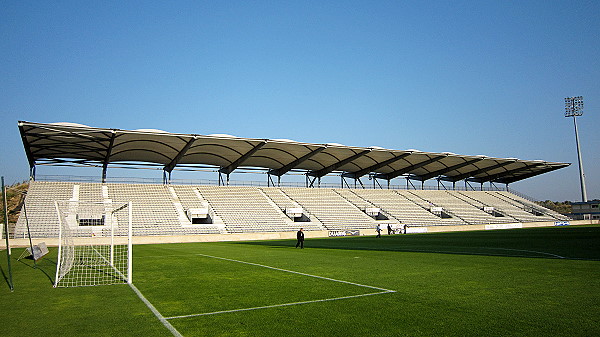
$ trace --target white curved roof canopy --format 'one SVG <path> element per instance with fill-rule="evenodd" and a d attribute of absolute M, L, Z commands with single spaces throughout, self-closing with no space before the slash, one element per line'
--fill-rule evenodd
<path fill-rule="evenodd" d="M 227 135 L 204 135 L 167 133 L 163 131 L 142 130 L 138 131 L 95 128 L 72 123 L 46 124 L 21 121 L 18 124 L 30 167 L 40 163 L 49 164 L 89 164 L 106 166 L 117 163 L 144 163 L 163 166 L 164 170 L 170 172 L 180 164 L 186 167 L 201 166 L 212 166 L 227 174 L 241 167 L 261 168 L 280 176 L 292 170 L 303 171 L 312 176 L 319 177 L 335 172 L 342 172 L 346 177 L 359 178 L 367 174 L 375 174 L 377 178 L 392 179 L 401 175 L 422 181 L 435 178 L 450 181 L 468 180 L 480 182 L 510 183 L 565 167 L 571 164 L 531 160 L 522 160 L 514 158 L 493 158 L 480 155 L 476 156 L 458 155 L 450 152 L 440 153 L 422 152 L 418 150 L 392 150 L 375 147 L 366 148 L 346 146 L 339 144 L 314 144 L 283 140 L 239 138 Z"/>

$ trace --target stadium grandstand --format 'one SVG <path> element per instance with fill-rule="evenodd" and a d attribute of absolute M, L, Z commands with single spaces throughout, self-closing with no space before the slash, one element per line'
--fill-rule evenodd
<path fill-rule="evenodd" d="M 59 226 L 53 201 L 116 203 L 131 202 L 133 206 L 133 236 L 157 238 L 168 236 L 201 236 L 241 234 L 274 233 L 292 234 L 300 228 L 322 236 L 337 232 L 372 234 L 377 225 L 417 231 L 435 231 L 453 228 L 508 228 L 527 224 L 548 225 L 567 220 L 565 216 L 538 205 L 529 199 L 509 189 L 509 184 L 568 166 L 568 163 L 425 152 L 414 150 L 393 150 L 376 147 L 363 148 L 333 144 L 311 144 L 282 139 L 253 139 L 222 135 L 177 134 L 156 130 L 128 130 L 96 128 L 74 123 L 45 124 L 20 121 L 18 125 L 30 168 L 30 184 L 25 200 L 26 209 L 11 230 L 13 238 L 52 238 L 57 236 Z M 163 181 L 144 183 L 107 178 L 107 170 L 114 167 L 131 168 L 149 167 L 163 170 Z M 84 179 L 73 177 L 36 177 L 36 167 L 41 165 L 98 167 L 102 171 L 98 176 Z M 202 170 L 213 169 L 217 178 L 214 183 L 184 183 L 172 178 L 173 171 L 182 170 Z M 245 182 L 246 186 L 237 186 L 229 177 L 235 170 L 253 170 L 264 174 L 266 181 L 261 183 Z M 304 183 L 291 184 L 281 180 L 288 174 L 305 175 Z M 339 185 L 321 183 L 324 176 L 339 176 Z M 437 182 L 437 189 L 425 189 L 425 181 Z M 96 231 L 110 230 L 101 223 L 95 223 Z M 394 179 L 403 183 L 393 185 Z"/>

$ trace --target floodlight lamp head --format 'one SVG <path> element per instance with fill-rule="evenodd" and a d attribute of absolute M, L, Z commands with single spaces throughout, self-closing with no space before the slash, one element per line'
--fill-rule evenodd
<path fill-rule="evenodd" d="M 583 114 L 583 98 L 582 96 L 578 96 L 576 97 L 569 97 L 565 98 L 565 117 L 569 117 L 582 116 Z"/>

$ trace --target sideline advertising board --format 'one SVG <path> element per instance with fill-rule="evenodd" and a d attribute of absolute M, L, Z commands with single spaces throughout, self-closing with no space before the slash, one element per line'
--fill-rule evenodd
<path fill-rule="evenodd" d="M 491 224 L 485 225 L 485 229 L 488 230 L 508 229 L 523 228 L 523 227 L 522 223 L 507 223 L 505 224 Z"/>
<path fill-rule="evenodd" d="M 360 235 L 360 231 L 358 230 L 340 230 L 338 231 L 329 231 L 328 236 L 331 237 L 350 236 L 358 236 Z"/>
<path fill-rule="evenodd" d="M 407 234 L 416 233 L 427 233 L 427 227 L 409 227 L 407 226 L 405 230 L 405 231 Z"/>

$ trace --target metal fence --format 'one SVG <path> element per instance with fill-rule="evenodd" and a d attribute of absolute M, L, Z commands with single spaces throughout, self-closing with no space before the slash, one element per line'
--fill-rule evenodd
<path fill-rule="evenodd" d="M 361 189 L 384 189 L 407 190 L 460 190 L 464 191 L 468 190 L 483 191 L 504 191 L 508 189 L 504 188 L 489 186 L 455 186 L 455 188 L 445 187 L 437 185 L 425 185 L 399 184 L 381 185 L 369 183 L 361 185 L 357 185 L 356 188 Z M 53 175 L 37 175 L 35 181 L 60 182 L 102 183 L 101 177 L 95 176 L 54 175 Z M 127 177 L 106 177 L 106 183 L 145 184 L 164 184 L 163 179 L 157 178 Z M 175 185 L 204 185 L 215 186 L 219 185 L 219 180 L 197 179 L 171 179 L 168 184 Z M 263 187 L 274 186 L 273 184 L 269 185 L 266 181 L 236 180 L 230 180 L 227 186 L 246 186 Z M 339 183 L 321 182 L 319 186 L 315 183 L 314 188 L 348 188 L 346 184 Z M 300 181 L 294 182 L 282 182 L 276 187 L 296 187 L 303 188 L 307 187 L 306 182 Z M 521 193 L 510 190 L 515 194 L 530 200 L 534 199 Z"/>

